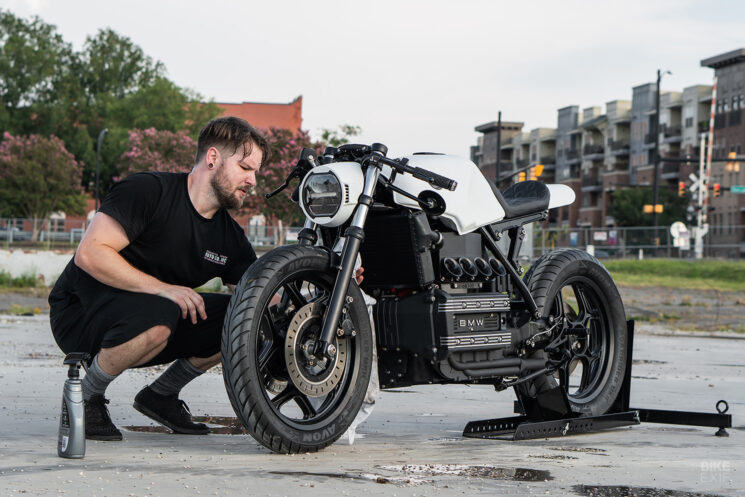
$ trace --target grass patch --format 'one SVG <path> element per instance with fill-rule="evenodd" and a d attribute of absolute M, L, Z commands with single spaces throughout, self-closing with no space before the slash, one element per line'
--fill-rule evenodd
<path fill-rule="evenodd" d="M 17 277 L 14 277 L 4 270 L 0 270 L 0 288 L 35 288 L 43 285 L 37 275 L 28 273 L 22 275 Z"/>
<path fill-rule="evenodd" d="M 29 316 L 41 314 L 42 310 L 38 307 L 22 306 L 18 304 L 12 304 L 10 308 L 3 312 L 13 315 Z"/>
<path fill-rule="evenodd" d="M 675 288 L 704 289 L 713 289 L 736 291 L 745 291 L 745 261 L 730 261 L 708 260 L 693 261 L 672 259 L 649 259 L 645 260 L 610 260 L 602 262 L 618 284 L 632 286 L 659 286 Z"/>

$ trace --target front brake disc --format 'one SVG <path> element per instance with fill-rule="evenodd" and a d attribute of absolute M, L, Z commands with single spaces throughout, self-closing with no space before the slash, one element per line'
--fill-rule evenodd
<path fill-rule="evenodd" d="M 309 303 L 299 309 L 295 314 L 288 328 L 285 340 L 285 358 L 288 374 L 291 380 L 300 392 L 310 397 L 321 397 L 327 395 L 337 386 L 343 375 L 347 360 L 347 338 L 340 338 L 334 337 L 332 342 L 335 346 L 337 351 L 335 357 L 321 362 L 308 351 L 317 339 L 322 327 L 323 319 L 323 305 L 316 303 Z"/>

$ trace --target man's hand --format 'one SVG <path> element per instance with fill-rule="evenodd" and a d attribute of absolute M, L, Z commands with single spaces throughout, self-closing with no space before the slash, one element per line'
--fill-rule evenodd
<path fill-rule="evenodd" d="M 182 318 L 186 319 L 189 314 L 193 324 L 197 324 L 197 316 L 201 317 L 204 321 L 207 317 L 204 302 L 202 296 L 191 288 L 174 285 L 166 285 L 157 295 L 170 299 L 179 306 L 182 312 Z"/>
<path fill-rule="evenodd" d="M 355 278 L 358 285 L 362 285 L 361 284 L 364 278 L 363 274 L 364 272 L 364 267 L 360 267 L 356 272 L 355 274 Z"/>

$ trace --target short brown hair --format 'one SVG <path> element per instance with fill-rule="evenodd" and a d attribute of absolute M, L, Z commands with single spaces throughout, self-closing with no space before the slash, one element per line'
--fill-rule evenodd
<path fill-rule="evenodd" d="M 269 148 L 267 141 L 260 132 L 243 119 L 231 116 L 215 118 L 208 122 L 200 132 L 197 143 L 196 164 L 206 155 L 207 150 L 213 146 L 229 152 L 234 155 L 239 147 L 243 146 L 243 157 L 250 155 L 255 145 L 262 151 L 262 166 L 267 159 Z"/>

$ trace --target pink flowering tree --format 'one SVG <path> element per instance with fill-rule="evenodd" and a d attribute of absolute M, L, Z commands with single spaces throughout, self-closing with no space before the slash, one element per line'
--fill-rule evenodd
<path fill-rule="evenodd" d="M 119 159 L 119 171 L 121 178 L 137 172 L 148 171 L 175 172 L 189 172 L 193 167 L 197 148 L 196 143 L 188 134 L 186 130 L 174 132 L 150 128 L 146 129 L 134 129 L 129 132 L 129 142 L 126 150 Z"/>
<path fill-rule="evenodd" d="M 297 180 L 281 194 L 267 201 L 263 195 L 279 186 L 295 165 L 300 150 L 304 147 L 313 148 L 320 152 L 321 144 L 311 142 L 306 131 L 295 133 L 278 127 L 263 131 L 269 145 L 269 154 L 257 176 L 257 184 L 254 194 L 248 196 L 243 207 L 238 213 L 242 215 L 263 214 L 273 223 L 280 220 L 287 225 L 296 225 L 302 222 L 303 216 L 299 206 L 290 200 L 290 196 L 297 184 Z M 136 129 L 129 132 L 129 143 L 119 162 L 119 170 L 121 177 L 141 171 L 188 172 L 193 167 L 197 144 L 184 131 L 174 132 L 151 129 L 142 130 Z"/>
<path fill-rule="evenodd" d="M 73 155 L 67 151 L 62 141 L 55 136 L 45 137 L 37 135 L 14 136 L 5 131 L 0 147 L 0 209 L 9 215 L 32 219 L 32 241 L 36 241 L 44 220 L 53 212 L 61 211 L 71 214 L 85 214 L 85 198 L 82 191 L 81 182 L 83 164 L 76 161 Z"/>
<path fill-rule="evenodd" d="M 267 217 L 272 222 L 279 220 L 289 226 L 302 224 L 304 217 L 299 206 L 290 199 L 291 194 L 298 185 L 298 180 L 293 180 L 290 186 L 278 195 L 268 200 L 264 198 L 264 194 L 273 190 L 282 184 L 284 180 L 294 167 L 300 152 L 301 148 L 312 148 L 320 153 L 322 147 L 320 143 L 312 142 L 307 132 L 301 131 L 293 134 L 290 130 L 278 128 L 272 128 L 264 132 L 269 146 L 269 155 L 257 176 L 256 194 L 248 197 L 245 206 L 249 212 L 259 212 Z"/>

